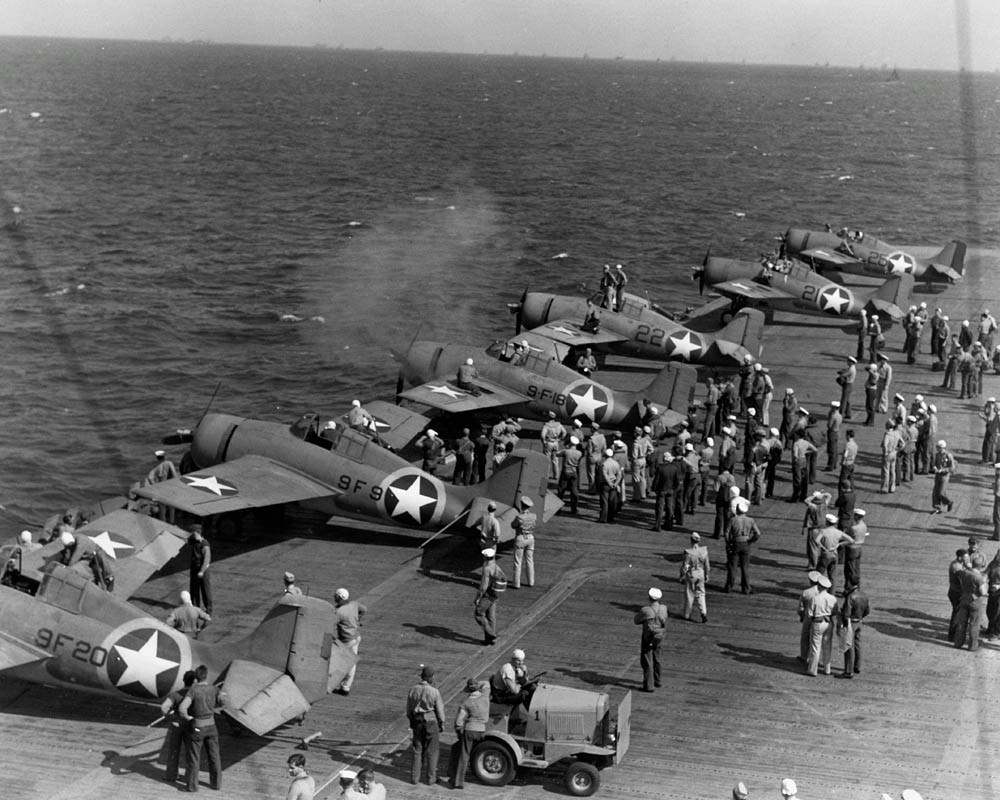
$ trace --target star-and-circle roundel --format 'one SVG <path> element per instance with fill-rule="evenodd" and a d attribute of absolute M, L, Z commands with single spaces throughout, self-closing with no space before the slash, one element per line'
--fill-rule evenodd
<path fill-rule="evenodd" d="M 443 484 L 420 470 L 411 469 L 393 473 L 383 481 L 381 499 L 386 516 L 394 522 L 417 527 L 423 527 L 438 519 L 444 503 L 444 495 Z"/>

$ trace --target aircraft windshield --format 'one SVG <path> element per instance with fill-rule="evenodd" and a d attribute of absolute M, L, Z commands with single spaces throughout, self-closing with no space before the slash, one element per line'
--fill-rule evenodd
<path fill-rule="evenodd" d="M 308 412 L 293 423 L 290 427 L 290 433 L 297 438 L 305 441 L 309 439 L 310 435 L 317 436 L 320 428 L 319 416 L 314 412 Z"/>
<path fill-rule="evenodd" d="M 642 312 L 648 305 L 646 302 L 631 295 L 626 295 L 624 300 L 618 310 L 622 314 L 628 317 L 635 319 L 639 318 Z"/>
<path fill-rule="evenodd" d="M 553 361 L 550 354 L 543 353 L 532 350 L 528 355 L 523 366 L 528 370 L 536 373 L 540 375 L 546 375 Z"/>

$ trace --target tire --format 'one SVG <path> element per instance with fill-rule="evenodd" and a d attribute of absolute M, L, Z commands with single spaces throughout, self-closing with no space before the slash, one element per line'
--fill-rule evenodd
<path fill-rule="evenodd" d="M 720 321 L 723 327 L 727 326 L 733 319 L 735 315 L 733 311 L 726 310 L 721 313 L 720 317 Z"/>
<path fill-rule="evenodd" d="M 481 783 L 491 786 L 505 786 L 514 778 L 517 766 L 513 755 L 507 747 L 498 741 L 486 740 L 477 745 L 473 750 L 471 756 L 471 762 L 473 773 Z"/>
<path fill-rule="evenodd" d="M 585 762 L 578 761 L 571 763 L 564 776 L 564 785 L 569 794 L 579 797 L 589 797 L 597 791 L 600 785 L 600 772 L 594 765 Z"/>

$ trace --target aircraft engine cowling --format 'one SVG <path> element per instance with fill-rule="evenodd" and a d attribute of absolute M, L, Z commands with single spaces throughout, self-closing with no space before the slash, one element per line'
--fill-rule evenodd
<path fill-rule="evenodd" d="M 206 414 L 199 424 L 194 435 L 190 451 L 191 458 L 199 469 L 215 465 L 225 461 L 226 449 L 233 434 L 243 419 L 232 415 L 222 414 Z"/>

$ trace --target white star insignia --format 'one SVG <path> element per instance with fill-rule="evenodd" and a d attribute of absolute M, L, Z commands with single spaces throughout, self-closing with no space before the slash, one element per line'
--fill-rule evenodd
<path fill-rule="evenodd" d="M 668 337 L 672 345 L 672 354 L 681 356 L 684 360 L 690 360 L 691 356 L 700 352 L 702 348 L 701 343 L 689 330 L 680 335 L 672 335 Z"/>
<path fill-rule="evenodd" d="M 190 486 L 194 488 L 202 489 L 221 497 L 225 494 L 232 494 L 236 493 L 236 488 L 220 481 L 213 475 L 201 477 L 197 476 L 183 476 L 182 480 Z"/>
<path fill-rule="evenodd" d="M 442 394 L 454 399 L 464 396 L 462 392 L 457 391 L 446 385 L 439 386 L 429 386 L 429 391 L 432 393 Z"/>
<path fill-rule="evenodd" d="M 595 413 L 598 409 L 607 407 L 608 403 L 595 397 L 595 387 L 592 385 L 587 385 L 585 390 L 581 395 L 574 392 L 570 393 L 576 403 L 577 408 L 574 414 L 584 416 L 595 420 Z"/>
<path fill-rule="evenodd" d="M 389 490 L 396 499 L 397 503 L 390 515 L 395 517 L 405 513 L 409 515 L 415 523 L 421 523 L 421 512 L 424 507 L 435 502 L 437 498 L 423 495 L 419 490 L 421 476 L 414 475 L 409 486 L 404 489 L 397 484 L 390 486 Z"/>
<path fill-rule="evenodd" d="M 751 288 L 740 282 L 732 282 L 732 286 L 743 290 L 747 292 L 751 292 Z"/>
<path fill-rule="evenodd" d="M 838 287 L 828 287 L 821 292 L 821 310 L 838 314 L 842 314 L 845 308 L 849 303 L 850 299 L 846 292 Z"/>
<path fill-rule="evenodd" d="M 125 663 L 126 668 L 116 682 L 116 686 L 119 687 L 133 683 L 139 683 L 154 697 L 158 696 L 157 679 L 161 673 L 178 666 L 177 662 L 162 658 L 157 655 L 160 632 L 153 630 L 148 640 L 137 650 L 133 650 L 118 644 L 113 647 Z"/>
<path fill-rule="evenodd" d="M 890 270 L 891 274 L 904 274 L 913 272 L 914 268 L 914 261 L 910 255 L 900 251 L 888 255 L 887 260 L 890 265 Z"/>
<path fill-rule="evenodd" d="M 88 537 L 109 556 L 113 559 L 117 559 L 117 550 L 134 550 L 133 545 L 123 542 L 117 542 L 112 539 L 108 531 L 103 531 L 97 536 Z"/>
<path fill-rule="evenodd" d="M 561 326 L 553 326 L 551 329 L 555 332 L 561 333 L 567 336 L 572 337 L 576 337 L 580 335 L 577 332 L 560 325 Z"/>

